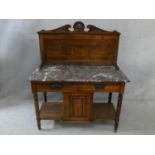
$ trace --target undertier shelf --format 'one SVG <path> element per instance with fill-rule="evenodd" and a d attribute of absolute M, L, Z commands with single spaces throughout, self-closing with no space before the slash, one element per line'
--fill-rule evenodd
<path fill-rule="evenodd" d="M 61 120 L 62 116 L 62 103 L 58 102 L 43 102 L 40 112 L 40 118 L 44 120 Z"/>
<path fill-rule="evenodd" d="M 115 109 L 112 103 L 94 103 L 93 106 L 93 120 L 114 120 L 115 116 Z"/>
<path fill-rule="evenodd" d="M 63 115 L 62 107 L 62 103 L 58 102 L 43 102 L 42 106 L 40 110 L 40 119 L 45 120 L 61 120 Z M 93 111 L 92 120 L 114 120 L 115 116 L 115 109 L 112 103 L 93 103 Z"/>

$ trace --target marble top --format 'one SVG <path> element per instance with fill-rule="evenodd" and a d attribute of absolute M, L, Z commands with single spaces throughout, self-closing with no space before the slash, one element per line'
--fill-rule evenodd
<path fill-rule="evenodd" d="M 49 66 L 44 66 L 43 68 L 39 69 L 38 68 L 34 71 L 29 79 L 31 81 L 52 81 L 71 82 L 129 82 L 128 78 L 125 75 L 121 70 L 115 70 L 117 69 L 113 66 L 93 66 L 75 65 L 51 65 Z"/>

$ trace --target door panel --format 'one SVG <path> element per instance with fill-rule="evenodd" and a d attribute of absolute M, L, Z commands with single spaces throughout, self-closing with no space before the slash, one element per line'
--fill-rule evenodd
<path fill-rule="evenodd" d="M 69 121 L 89 121 L 91 117 L 92 107 L 92 94 L 90 93 L 86 93 L 82 94 L 78 93 L 64 93 L 64 103 L 63 105 L 64 109 L 63 107 L 64 116 L 64 120 Z"/>

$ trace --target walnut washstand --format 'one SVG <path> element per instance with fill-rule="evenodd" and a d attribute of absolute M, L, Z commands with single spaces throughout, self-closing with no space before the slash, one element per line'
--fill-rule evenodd
<path fill-rule="evenodd" d="M 32 92 L 34 96 L 34 102 L 38 129 L 41 129 L 41 120 L 62 120 L 68 122 L 90 122 L 96 120 L 114 120 L 114 129 L 117 130 L 118 126 L 121 107 L 125 85 L 129 80 L 119 68 L 117 64 L 118 46 L 120 33 L 116 31 L 111 32 L 100 29 L 92 25 L 87 26 L 88 30 L 85 32 L 85 25 L 81 22 L 76 22 L 73 27 L 73 31 L 70 30 L 70 25 L 63 26 L 54 30 L 47 31 L 43 30 L 38 32 L 39 36 L 40 45 L 41 63 L 40 68 L 35 70 L 30 77 Z M 63 96 L 63 100 L 62 103 L 54 103 L 48 102 L 47 95 L 48 92 L 61 92 Z M 93 103 L 93 96 L 95 92 L 108 93 L 108 99 L 107 103 Z M 118 93 L 118 99 L 116 109 L 112 102 L 112 93 Z M 38 93 L 42 92 L 44 98 L 41 107 L 39 106 L 38 99 Z"/>

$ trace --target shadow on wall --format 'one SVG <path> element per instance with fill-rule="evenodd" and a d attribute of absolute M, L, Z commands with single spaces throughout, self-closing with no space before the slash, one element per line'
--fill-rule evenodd
<path fill-rule="evenodd" d="M 38 66 L 39 62 L 39 55 L 37 41 L 37 36 L 35 30 L 34 32 L 33 22 L 31 26 L 31 21 L 29 21 L 29 25 L 27 21 L 15 20 L 11 21 L 7 22 L 7 30 L 4 31 L 2 35 L 3 35 L 3 39 L 1 39 L 1 48 L 0 46 L 1 54 L 0 52 L 1 57 L 0 64 L 0 88 L 1 90 L 0 97 L 7 97 L 26 90 L 29 85 L 28 79 L 30 74 L 31 74 L 35 67 Z M 27 33 L 26 34 L 24 30 L 23 32 L 24 27 L 27 31 Z M 26 27 L 29 26 L 29 29 Z"/>
<path fill-rule="evenodd" d="M 2 71 L 1 62 L 1 58 L 0 60 L 0 98 L 1 96 L 2 89 L 1 88 L 2 88 L 1 79 Z"/>

